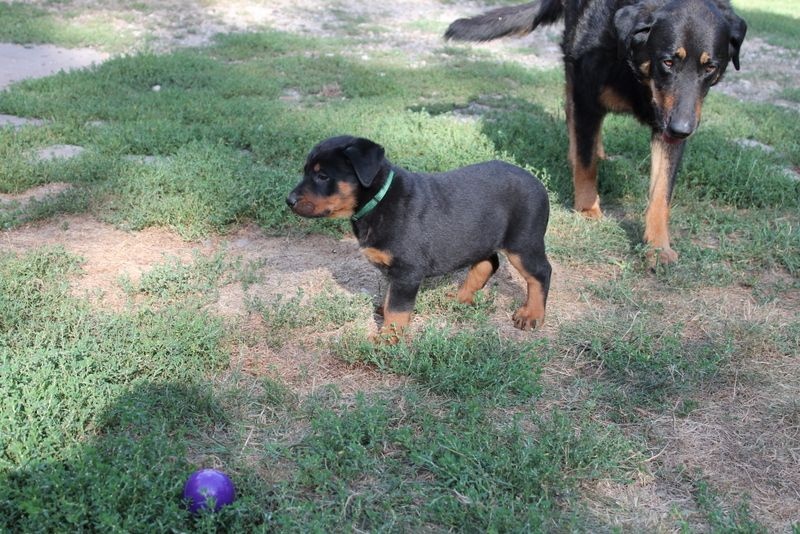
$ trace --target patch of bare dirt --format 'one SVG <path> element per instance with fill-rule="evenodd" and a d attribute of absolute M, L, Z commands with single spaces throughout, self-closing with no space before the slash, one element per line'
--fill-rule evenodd
<path fill-rule="evenodd" d="M 369 365 L 348 363 L 334 356 L 328 350 L 320 350 L 317 345 L 325 336 L 315 337 L 310 335 L 308 338 L 295 340 L 279 348 L 275 348 L 263 339 L 251 346 L 241 345 L 232 359 L 232 367 L 252 376 L 260 377 L 267 376 L 284 383 L 302 398 L 314 394 L 321 388 L 333 385 L 344 395 L 352 396 L 359 392 L 373 392 L 392 391 L 410 382 L 407 377 L 380 372 Z M 256 317 L 247 322 L 251 333 L 257 334 L 261 328 Z"/>
<path fill-rule="evenodd" d="M 20 228 L 0 233 L 0 249 L 21 253 L 46 246 L 61 246 L 67 251 L 83 258 L 82 275 L 74 281 L 74 292 L 79 295 L 86 295 L 99 305 L 118 310 L 127 300 L 119 282 L 121 277 L 127 277 L 135 281 L 145 272 L 168 258 L 177 258 L 189 262 L 195 250 L 205 253 L 211 252 L 209 247 L 185 242 L 179 236 L 163 229 L 152 228 L 137 232 L 126 232 L 87 216 L 60 216 L 42 223 L 31 224 Z"/>
<path fill-rule="evenodd" d="M 67 191 L 72 188 L 72 184 L 60 182 L 54 182 L 32 188 L 24 192 L 15 194 L 5 193 L 0 193 L 0 209 L 4 209 L 5 205 L 12 204 L 16 206 L 23 207 L 33 200 L 40 201 L 57 196 Z"/>
<path fill-rule="evenodd" d="M 800 291 L 788 289 L 784 291 L 780 298 L 767 302 L 758 302 L 755 297 L 751 288 L 732 285 L 723 287 L 694 288 L 689 295 L 684 293 L 668 294 L 654 297 L 672 312 L 673 323 L 684 325 L 684 335 L 691 339 L 701 339 L 713 334 L 725 334 L 721 329 L 725 327 L 735 328 L 745 331 L 749 329 L 760 329 L 775 330 L 787 326 L 798 318 L 796 304 L 800 298 Z M 644 288 L 652 285 L 652 290 L 657 294 L 657 282 L 650 281 L 643 284 Z M 764 273 L 764 280 L 772 276 L 768 273 Z M 736 336 L 745 339 L 746 335 Z"/>
<path fill-rule="evenodd" d="M 609 526 L 621 528 L 623 532 L 640 532 L 663 533 L 678 531 L 668 525 L 677 525 L 676 509 L 684 512 L 695 509 L 692 496 L 679 488 L 665 484 L 650 477 L 643 476 L 632 483 L 622 483 L 606 480 L 598 482 L 592 487 L 587 489 L 591 496 L 587 501 L 587 505 L 592 514 L 605 529 Z"/>
<path fill-rule="evenodd" d="M 669 470 L 701 471 L 714 487 L 732 496 L 731 503 L 746 497 L 755 517 L 778 533 L 800 518 L 800 367 L 795 348 L 787 347 L 793 354 L 777 352 L 769 339 L 773 333 L 783 332 L 796 322 L 800 290 L 784 291 L 781 299 L 759 304 L 747 288 L 703 288 L 675 307 L 679 314 L 675 319 L 686 321 L 687 335 L 699 337 L 732 333 L 737 341 L 731 377 L 725 377 L 725 387 L 711 388 L 703 395 L 700 407 L 684 419 L 671 416 L 655 417 L 650 430 L 666 444 L 659 462 Z M 765 279 L 775 276 L 765 272 Z"/>
<path fill-rule="evenodd" d="M 63 71 L 91 66 L 100 63 L 109 57 L 109 54 L 86 48 L 68 49 L 50 45 L 23 45 L 0 43 L 0 89 L 4 88 L 13 83 L 24 79 L 48 76 Z"/>
<path fill-rule="evenodd" d="M 240 344 L 234 357 L 234 365 L 250 375 L 264 375 L 282 379 L 302 393 L 308 393 L 325 384 L 334 383 L 345 392 L 380 390 L 389 386 L 404 383 L 404 379 L 385 375 L 365 366 L 348 364 L 316 346 L 340 332 L 303 333 L 307 338 L 288 342 L 276 349 L 266 338 L 264 322 L 248 310 L 248 303 L 257 298 L 266 303 L 275 302 L 278 296 L 289 299 L 301 290 L 306 299 L 332 287 L 349 294 L 368 294 L 376 305 L 382 301 L 386 283 L 381 274 L 364 259 L 354 238 L 336 239 L 324 236 L 308 236 L 300 238 L 268 237 L 256 226 L 244 226 L 218 244 L 228 258 L 241 258 L 242 262 L 258 265 L 258 281 L 245 288 L 239 282 L 220 288 L 218 301 L 211 307 L 223 316 L 245 321 L 244 330 L 252 334 L 253 341 Z M 491 320 L 503 334 L 516 339 L 531 339 L 542 336 L 556 336 L 560 324 L 574 320 L 586 312 L 585 297 L 581 289 L 588 276 L 601 277 L 611 275 L 598 269 L 560 265 L 555 262 L 547 320 L 543 329 L 533 332 L 522 332 L 512 326 L 511 315 L 515 305 L 520 305 L 525 296 L 526 286 L 520 275 L 503 259 L 501 267 L 490 282 L 490 290 L 495 292 L 496 312 Z M 375 316 L 362 325 L 364 331 L 376 333 L 379 325 Z M 411 327 L 412 331 L 423 325 L 428 318 L 415 315 Z M 459 273 L 455 278 L 459 283 L 465 274 Z"/>
<path fill-rule="evenodd" d="M 221 288 L 217 306 L 220 313 L 230 316 L 246 314 L 247 299 L 258 298 L 268 302 L 278 296 L 291 297 L 301 288 L 306 296 L 316 294 L 333 285 L 350 294 L 368 294 L 377 306 L 381 301 L 387 284 L 381 274 L 364 259 L 354 238 L 349 237 L 339 240 L 327 236 L 281 237 L 267 237 L 256 226 L 244 226 L 226 238 L 220 245 L 228 257 L 240 257 L 243 261 L 260 265 L 259 272 L 261 280 L 246 290 L 238 282 Z M 586 279 L 600 280 L 612 276 L 612 270 L 607 268 L 564 265 L 552 261 L 553 275 L 547 318 L 543 331 L 554 336 L 561 323 L 577 320 L 585 311 L 587 297 L 582 290 Z M 507 326 L 510 334 L 531 335 L 513 328 L 511 318 L 515 303 L 521 304 L 525 297 L 526 287 L 524 279 L 502 258 L 501 267 L 491 279 L 487 289 L 497 293 L 498 323 Z M 458 281 L 463 280 L 463 272 L 456 275 Z"/>
<path fill-rule="evenodd" d="M 327 236 L 283 237 L 266 237 L 258 227 L 250 225 L 240 228 L 221 243 L 221 248 L 228 257 L 240 257 L 242 261 L 260 265 L 259 272 L 261 280 L 245 293 L 240 284 L 231 284 L 221 289 L 219 303 L 220 309 L 226 314 L 241 315 L 246 309 L 245 303 L 247 298 L 259 298 L 263 300 L 270 300 L 279 295 L 290 298 L 301 288 L 307 294 L 316 294 L 329 284 L 339 286 L 347 292 L 375 294 L 378 290 L 380 274 L 363 259 L 354 237 L 337 240 Z"/>
<path fill-rule="evenodd" d="M 37 150 L 34 156 L 36 160 L 43 161 L 58 159 L 69 159 L 77 156 L 84 152 L 84 148 L 76 145 L 62 144 L 58 144 L 40 148 L 42 149 Z"/>
<path fill-rule="evenodd" d="M 726 71 L 725 80 L 712 90 L 718 91 L 743 101 L 768 102 L 800 112 L 800 104 L 782 99 L 780 95 L 785 88 L 800 86 L 800 54 L 768 43 L 759 37 L 748 36 L 742 46 L 741 71 L 735 71 L 732 66 Z"/>
<path fill-rule="evenodd" d="M 555 339 L 563 325 L 577 321 L 593 312 L 593 307 L 597 303 L 586 290 L 587 280 L 600 283 L 613 277 L 615 269 L 602 266 L 593 266 L 559 263 L 550 257 L 550 262 L 553 269 L 550 290 L 547 302 L 545 323 L 542 327 L 532 331 L 521 331 L 513 326 L 512 316 L 517 307 L 523 304 L 526 297 L 526 282 L 501 253 L 501 265 L 484 290 L 493 292 L 496 311 L 491 319 L 494 326 L 507 338 L 519 340 L 528 340 L 540 337 Z M 464 278 L 464 273 L 459 273 L 456 277 L 459 284 Z"/>
<path fill-rule="evenodd" d="M 339 332 L 319 332 L 312 325 L 298 330 L 297 339 L 288 339 L 279 344 L 270 341 L 267 327 L 261 317 L 249 309 L 248 302 L 258 299 L 269 305 L 280 297 L 291 298 L 301 290 L 306 299 L 333 287 L 346 293 L 376 295 L 380 292 L 381 274 L 366 262 L 353 238 L 337 239 L 324 236 L 309 236 L 301 238 L 268 237 L 256 226 L 249 225 L 239 229 L 217 245 L 230 258 L 241 258 L 243 264 L 257 265 L 257 281 L 245 287 L 239 282 L 220 288 L 218 300 L 211 308 L 230 319 L 241 322 L 246 339 L 236 345 L 232 355 L 232 367 L 251 376 L 266 376 L 283 381 L 301 396 L 315 393 L 319 388 L 333 384 L 344 394 L 349 395 L 361 391 L 391 390 L 406 382 L 405 378 L 384 374 L 364 365 L 351 365 L 334 356 L 328 350 L 320 350 L 319 346 Z M 363 329 L 375 329 L 371 321 Z"/>
<path fill-rule="evenodd" d="M 0 114 L 0 127 L 7 127 L 18 128 L 24 126 L 30 125 L 39 126 L 45 124 L 45 121 L 39 119 L 25 118 L 14 116 L 15 115 Z"/>
<path fill-rule="evenodd" d="M 691 340 L 721 339 L 730 334 L 736 343 L 731 366 L 698 393 L 698 408 L 685 417 L 670 413 L 642 413 L 646 433 L 659 448 L 647 463 L 658 476 L 649 476 L 630 484 L 602 481 L 589 489 L 588 506 L 603 524 L 617 526 L 637 532 L 667 532 L 682 519 L 702 531 L 706 522 L 691 492 L 691 480 L 703 479 L 731 505 L 747 501 L 754 518 L 768 527 L 770 532 L 788 532 L 800 518 L 800 400 L 800 367 L 795 348 L 787 347 L 787 352 L 778 352 L 768 338 L 796 323 L 800 290 L 785 291 L 780 299 L 763 303 L 755 300 L 751 290 L 743 287 L 699 288 L 689 294 L 662 294 L 653 280 L 644 280 L 639 287 L 670 310 L 672 323 L 685 325 L 684 336 Z M 765 272 L 764 281 L 780 282 L 783 276 Z M 565 373 L 575 372 L 567 363 Z"/>
<path fill-rule="evenodd" d="M 117 0 L 102 2 L 94 0 L 68 0 L 54 4 L 47 0 L 31 0 L 30 3 L 59 17 L 66 11 L 88 19 L 112 21 L 114 26 L 137 37 L 137 43 L 132 51 L 140 49 L 163 52 L 182 47 L 203 46 L 212 41 L 215 34 L 270 29 L 301 35 L 331 37 L 348 36 L 364 42 L 348 50 L 352 55 L 366 58 L 372 50 L 399 51 L 415 66 L 424 66 L 425 56 L 436 53 L 446 45 L 441 37 L 447 25 L 457 18 L 481 12 L 487 6 L 478 2 L 445 3 L 428 0 L 399 0 L 389 3 L 304 0 L 274 0 L 266 3 L 253 0 L 224 1 L 220 0 L 144 0 L 134 3 Z M 484 45 L 484 49 L 537 66 L 552 66 L 558 64 L 560 56 L 558 27 L 540 29 L 532 35 L 513 41 L 512 47 L 497 42 Z"/>

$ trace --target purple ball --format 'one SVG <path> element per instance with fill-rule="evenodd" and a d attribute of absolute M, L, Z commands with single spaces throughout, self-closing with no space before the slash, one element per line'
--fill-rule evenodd
<path fill-rule="evenodd" d="M 230 478 L 223 473 L 214 469 L 203 469 L 193 473 L 186 481 L 183 492 L 183 499 L 188 502 L 189 511 L 194 514 L 203 509 L 210 508 L 212 499 L 214 503 L 213 511 L 218 511 L 221 507 L 232 503 L 235 499 L 235 487 Z"/>

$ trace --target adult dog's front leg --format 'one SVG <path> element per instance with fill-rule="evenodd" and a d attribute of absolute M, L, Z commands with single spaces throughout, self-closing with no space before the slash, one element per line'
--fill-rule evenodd
<path fill-rule="evenodd" d="M 669 224 L 670 203 L 676 176 L 684 150 L 685 142 L 671 143 L 664 142 L 662 134 L 654 134 L 651 140 L 651 173 L 648 205 L 645 216 L 645 225 L 644 240 L 651 248 L 647 256 L 652 268 L 658 263 L 665 264 L 677 260 L 678 254 L 670 247 Z"/>

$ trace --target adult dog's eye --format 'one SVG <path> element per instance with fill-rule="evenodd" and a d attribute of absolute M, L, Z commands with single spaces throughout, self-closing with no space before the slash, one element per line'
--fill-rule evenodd
<path fill-rule="evenodd" d="M 674 62 L 672 59 L 666 59 L 662 61 L 662 62 L 665 68 L 668 70 L 672 69 Z"/>
<path fill-rule="evenodd" d="M 712 74 L 713 73 L 717 70 L 717 66 L 715 65 L 710 64 L 706 64 L 704 68 L 705 68 L 705 72 L 708 74 Z"/>
<path fill-rule="evenodd" d="M 321 181 L 326 181 L 329 179 L 328 175 L 327 175 L 323 173 L 319 173 L 317 176 L 317 178 Z"/>

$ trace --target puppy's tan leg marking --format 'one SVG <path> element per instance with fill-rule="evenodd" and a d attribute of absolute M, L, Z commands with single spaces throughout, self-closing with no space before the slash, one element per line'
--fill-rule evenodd
<path fill-rule="evenodd" d="M 545 316 L 545 300 L 542 284 L 525 269 L 519 256 L 511 253 L 506 253 L 510 263 L 520 273 L 527 283 L 527 298 L 525 304 L 518 309 L 513 315 L 512 318 L 515 327 L 524 330 L 541 326 L 544 322 Z"/>
<path fill-rule="evenodd" d="M 393 345 L 398 343 L 405 329 L 409 324 L 411 316 L 411 312 L 399 312 L 389 311 L 385 309 L 383 314 L 384 322 L 379 334 L 373 341 L 380 344 L 384 344 Z"/>
<path fill-rule="evenodd" d="M 468 272 L 465 280 L 459 289 L 456 295 L 456 300 L 461 303 L 470 305 L 474 304 L 474 298 L 475 292 L 483 288 L 493 273 L 494 269 L 491 261 L 487 260 L 482 260 L 472 265 Z"/>

